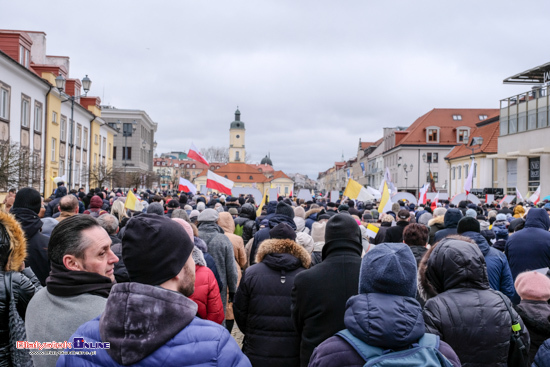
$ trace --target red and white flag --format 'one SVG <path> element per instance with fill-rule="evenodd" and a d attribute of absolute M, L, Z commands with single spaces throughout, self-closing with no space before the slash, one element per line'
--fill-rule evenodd
<path fill-rule="evenodd" d="M 530 200 L 535 206 L 540 200 L 540 196 L 541 186 L 539 185 L 537 189 L 533 195 L 529 198 L 529 202 Z"/>
<path fill-rule="evenodd" d="M 516 188 L 516 199 L 517 197 L 516 203 L 518 203 L 524 201 L 524 200 L 522 196 L 517 187 Z"/>
<path fill-rule="evenodd" d="M 428 184 L 424 184 L 420 190 L 418 204 L 425 204 L 427 201 L 427 193 L 429 186 Z"/>
<path fill-rule="evenodd" d="M 191 192 L 195 195 L 197 193 L 197 189 L 196 186 L 189 181 L 181 177 L 179 177 L 179 183 L 178 190 L 180 191 L 187 192 Z"/>
<path fill-rule="evenodd" d="M 228 179 L 218 175 L 208 169 L 206 187 L 212 189 L 216 190 L 227 195 L 231 195 L 234 182 Z"/>
<path fill-rule="evenodd" d="M 464 189 L 467 196 L 470 192 L 472 187 L 473 180 L 473 176 L 475 164 L 474 160 L 473 158 L 470 166 L 468 175 L 464 184 Z"/>
<path fill-rule="evenodd" d="M 432 211 L 435 210 L 435 209 L 437 206 L 439 198 L 439 192 L 437 192 L 437 193 L 431 204 L 431 207 Z"/>
<path fill-rule="evenodd" d="M 196 161 L 203 163 L 208 166 L 209 166 L 209 163 L 199 150 L 194 144 L 195 143 L 191 143 L 191 146 L 188 153 L 188 157 Z"/>

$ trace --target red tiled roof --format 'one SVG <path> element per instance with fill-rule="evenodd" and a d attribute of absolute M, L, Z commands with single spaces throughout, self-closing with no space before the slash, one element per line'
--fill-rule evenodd
<path fill-rule="evenodd" d="M 257 183 L 267 182 L 271 181 L 254 166 L 256 165 L 252 165 L 241 163 L 229 163 L 218 169 L 214 170 L 215 173 L 232 181 L 237 182 L 255 182 Z M 204 176 L 207 174 L 207 168 L 200 173 L 197 177 Z"/>
<path fill-rule="evenodd" d="M 272 179 L 274 179 L 272 180 L 282 178 L 291 179 L 282 171 L 276 171 L 275 170 L 274 175 Z"/>
<path fill-rule="evenodd" d="M 433 109 L 420 117 L 403 132 L 396 131 L 396 146 L 401 145 L 427 145 L 426 136 L 426 128 L 432 126 L 436 126 L 440 128 L 439 140 L 439 144 L 444 145 L 457 145 L 456 128 L 463 126 L 474 128 L 480 122 L 479 115 L 486 115 L 490 118 L 499 115 L 499 109 Z M 461 115 L 462 120 L 453 120 L 453 115 Z"/>
<path fill-rule="evenodd" d="M 489 154 L 493 154 L 498 152 L 498 144 L 499 128 L 500 124 L 498 120 L 496 121 L 476 128 L 471 130 L 470 137 L 483 137 L 483 143 L 480 150 L 477 146 L 473 154 L 478 154 L 482 153 Z M 444 159 L 452 159 L 470 156 L 473 151 L 464 145 L 458 145 L 452 149 L 450 153 Z"/>
<path fill-rule="evenodd" d="M 359 149 L 363 150 L 366 149 L 372 145 L 376 143 L 372 142 L 361 142 L 361 148 Z"/>

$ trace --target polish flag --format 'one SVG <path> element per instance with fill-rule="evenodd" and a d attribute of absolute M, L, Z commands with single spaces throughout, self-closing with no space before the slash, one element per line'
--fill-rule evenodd
<path fill-rule="evenodd" d="M 434 199 L 431 204 L 431 207 L 432 211 L 435 210 L 435 209 L 437 206 L 439 198 L 439 193 L 438 191 Z"/>
<path fill-rule="evenodd" d="M 195 185 L 194 185 L 189 181 L 181 177 L 179 177 L 179 183 L 178 190 L 184 192 L 191 192 L 195 195 L 197 193 L 197 189 Z"/>
<path fill-rule="evenodd" d="M 198 148 L 197 149 L 193 142 L 192 144 L 191 142 L 191 146 L 188 153 L 188 157 L 194 160 L 205 164 L 205 165 L 209 166 L 209 164 L 207 160 L 205 158 L 200 152 Z"/>
<path fill-rule="evenodd" d="M 537 205 L 540 199 L 540 195 L 541 187 L 540 184 L 537 189 L 533 195 L 529 198 L 529 202 L 530 201 L 535 205 Z"/>
<path fill-rule="evenodd" d="M 419 199 L 418 204 L 425 204 L 427 201 L 427 193 L 429 186 L 428 184 L 424 184 L 420 190 L 419 195 Z"/>
<path fill-rule="evenodd" d="M 475 164 L 475 162 L 473 158 L 470 166 L 468 175 L 464 184 L 464 189 L 466 193 L 467 197 L 470 192 L 473 184 L 473 176 Z"/>
<path fill-rule="evenodd" d="M 516 196 L 517 198 L 516 203 L 523 202 L 524 200 L 522 196 L 517 187 L 516 188 Z"/>
<path fill-rule="evenodd" d="M 208 169 L 206 187 L 212 189 L 216 190 L 227 195 L 231 195 L 234 182 L 221 176 L 220 176 L 209 170 Z"/>

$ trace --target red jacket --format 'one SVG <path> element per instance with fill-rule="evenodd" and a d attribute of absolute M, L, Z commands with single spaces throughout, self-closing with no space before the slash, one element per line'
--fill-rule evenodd
<path fill-rule="evenodd" d="M 222 324 L 225 317 L 224 315 L 223 306 L 217 281 L 212 271 L 208 267 L 196 264 L 195 275 L 195 291 L 189 298 L 195 302 L 198 306 L 198 310 L 197 314 L 200 318 Z"/>

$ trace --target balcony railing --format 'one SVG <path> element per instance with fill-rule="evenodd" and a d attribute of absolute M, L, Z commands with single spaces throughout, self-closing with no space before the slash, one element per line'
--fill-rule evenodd
<path fill-rule="evenodd" d="M 549 95 L 549 86 L 537 86 L 530 91 L 500 100 L 500 136 L 503 136 L 548 127 L 549 115 L 548 117 Z"/>

